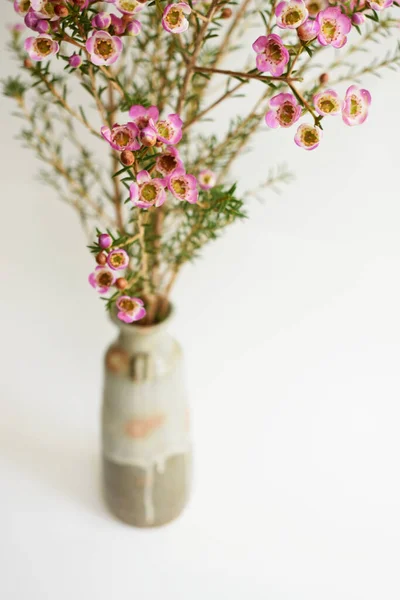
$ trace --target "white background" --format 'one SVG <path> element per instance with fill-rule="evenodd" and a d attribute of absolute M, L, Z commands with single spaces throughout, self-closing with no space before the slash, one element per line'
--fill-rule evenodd
<path fill-rule="evenodd" d="M 195 448 L 195 483 L 192 501 L 182 519 L 160 530 L 140 531 L 120 524 L 107 513 L 100 496 L 99 467 L 99 419 L 103 350 L 117 333 L 104 317 L 103 306 L 86 282 L 92 263 L 75 215 L 34 179 L 39 165 L 13 138 L 19 123 L 9 117 L 11 102 L 1 98 L 1 193 L 2 199 L 1 258 L 2 288 L 0 446 L 0 596 L 6 600 L 126 599 L 217 600 L 224 598 L 262 600 L 397 600 L 400 596 L 400 479 L 399 274 L 400 270 L 399 125 L 400 86 L 398 74 L 389 71 L 383 80 L 366 80 L 374 98 L 370 118 L 362 128 L 348 128 L 331 123 L 319 150 L 308 154 L 292 144 L 293 131 L 257 135 L 257 158 L 246 155 L 234 173 L 248 189 L 260 181 L 269 167 L 286 159 L 298 178 L 278 196 L 268 193 L 263 204 L 251 201 L 251 220 L 228 230 L 223 240 L 209 246 L 195 266 L 186 268 L 173 295 L 179 308 L 174 331 L 185 347 L 193 416 Z M 6 74 L 16 69 L 2 52 Z M 10 5 L 3 12 L 12 17 Z"/>

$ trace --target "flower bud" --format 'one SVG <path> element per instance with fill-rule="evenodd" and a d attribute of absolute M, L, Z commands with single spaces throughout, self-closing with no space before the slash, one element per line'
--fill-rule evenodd
<path fill-rule="evenodd" d="M 128 281 L 125 278 L 121 277 L 116 280 L 115 285 L 118 288 L 116 289 L 122 290 L 126 289 L 128 285 Z"/>
<path fill-rule="evenodd" d="M 126 25 L 121 18 L 120 18 L 113 14 L 111 14 L 111 24 L 113 28 L 114 35 L 123 35 L 125 32 Z"/>
<path fill-rule="evenodd" d="M 105 233 L 104 234 L 100 234 L 98 238 L 98 242 L 100 246 L 102 249 L 106 249 L 112 246 L 113 241 L 110 235 Z"/>
<path fill-rule="evenodd" d="M 135 160 L 135 157 L 132 151 L 126 150 L 125 150 L 121 153 L 120 158 L 121 162 L 126 166 L 130 166 L 134 164 Z"/>
<path fill-rule="evenodd" d="M 25 58 L 24 63 L 23 62 L 25 68 L 27 69 L 31 69 L 33 67 L 33 63 L 32 63 L 31 59 L 27 58 Z"/>
<path fill-rule="evenodd" d="M 51 27 L 48 20 L 42 19 L 40 19 L 37 23 L 35 29 L 39 34 L 47 33 L 50 31 Z"/>
<path fill-rule="evenodd" d="M 103 11 L 95 15 L 91 21 L 92 26 L 98 29 L 105 30 L 109 28 L 111 24 L 112 21 L 111 16 L 109 13 Z"/>
<path fill-rule="evenodd" d="M 77 68 L 81 66 L 83 61 L 81 56 L 75 53 L 76 54 L 74 54 L 70 56 L 68 61 L 70 66 L 73 68 Z"/>
<path fill-rule="evenodd" d="M 129 36 L 138 36 L 141 31 L 141 23 L 137 20 L 133 20 L 127 24 L 125 33 Z"/>
<path fill-rule="evenodd" d="M 223 19 L 227 19 L 231 17 L 233 12 L 231 8 L 227 7 L 222 10 L 221 9 L 220 17 Z"/>
<path fill-rule="evenodd" d="M 351 17 L 352 23 L 357 26 L 362 25 L 365 21 L 365 15 L 361 13 L 354 13 Z"/>
<path fill-rule="evenodd" d="M 102 266 L 106 264 L 107 262 L 107 257 L 105 253 L 103 252 L 101 252 L 96 255 L 96 263 Z"/>
<path fill-rule="evenodd" d="M 143 146 L 150 147 L 154 146 L 156 144 L 157 140 L 157 136 L 156 132 L 153 128 L 148 126 L 149 127 L 145 127 L 140 131 L 139 135 L 139 139 Z"/>
<path fill-rule="evenodd" d="M 319 78 L 319 81 L 321 85 L 326 84 L 329 80 L 329 75 L 326 73 L 322 73 Z"/>
<path fill-rule="evenodd" d="M 316 38 L 319 32 L 320 28 L 319 23 L 315 20 L 307 19 L 301 26 L 297 28 L 297 34 L 300 40 L 304 42 L 310 41 Z"/>
<path fill-rule="evenodd" d="M 59 4 L 54 7 L 54 12 L 58 17 L 63 18 L 67 17 L 69 15 L 69 11 L 67 7 L 65 5 Z"/>

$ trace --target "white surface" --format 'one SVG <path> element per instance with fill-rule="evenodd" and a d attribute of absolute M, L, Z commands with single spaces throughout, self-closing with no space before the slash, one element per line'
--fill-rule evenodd
<path fill-rule="evenodd" d="M 309 154 L 295 147 L 288 132 L 275 132 L 256 138 L 260 170 L 284 159 L 296 169 L 297 179 L 280 197 L 268 194 L 264 205 L 252 202 L 251 221 L 232 228 L 221 242 L 209 246 L 195 268 L 186 268 L 174 293 L 180 310 L 174 329 L 186 349 L 196 445 L 194 494 L 189 509 L 178 522 L 161 530 L 137 531 L 116 522 L 107 513 L 99 493 L 99 411 L 103 351 L 115 332 L 104 318 L 102 305 L 85 281 L 92 264 L 74 214 L 53 197 L 53 192 L 33 181 L 38 163 L 11 138 L 19 122 L 9 119 L 10 103 L 1 99 L 2 297 L 0 460 L 0 596 L 3 600 L 162 598 L 170 600 L 238 599 L 265 600 L 399 600 L 400 541 L 399 424 L 400 417 L 399 334 L 400 207 L 398 189 L 398 109 L 400 98 L 398 74 L 388 72 L 384 80 L 368 80 L 374 101 L 369 121 L 360 128 L 329 127 L 320 150 Z M 241 161 L 240 180 L 252 188 L 251 155 Z"/>

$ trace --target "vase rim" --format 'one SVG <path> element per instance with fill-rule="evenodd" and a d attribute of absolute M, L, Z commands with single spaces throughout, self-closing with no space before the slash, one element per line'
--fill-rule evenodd
<path fill-rule="evenodd" d="M 161 322 L 151 325 L 140 325 L 140 322 L 134 322 L 130 324 L 124 322 L 120 320 L 117 316 L 116 311 L 110 312 L 110 318 L 113 324 L 117 325 L 119 329 L 125 333 L 133 333 L 141 335 L 151 335 L 158 332 L 166 326 L 173 318 L 175 314 L 175 307 L 171 302 L 169 305 L 169 311 L 167 315 Z"/>

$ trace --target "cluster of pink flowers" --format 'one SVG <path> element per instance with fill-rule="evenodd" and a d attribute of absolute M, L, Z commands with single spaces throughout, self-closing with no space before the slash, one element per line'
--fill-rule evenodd
<path fill-rule="evenodd" d="M 107 293 L 114 286 L 119 290 L 125 290 L 128 286 L 128 282 L 124 277 L 120 276 L 118 272 L 127 268 L 129 264 L 129 257 L 127 252 L 121 248 L 116 248 L 112 249 L 113 241 L 109 234 L 105 233 L 99 235 L 98 240 L 98 245 L 102 249 L 96 258 L 98 265 L 90 275 L 88 279 L 91 286 L 102 295 Z M 143 301 L 139 298 L 121 295 L 116 302 L 116 306 L 118 310 L 117 315 L 119 319 L 127 323 L 131 323 L 142 319 L 146 314 Z"/>
<path fill-rule="evenodd" d="M 136 151 L 144 147 L 156 147 L 161 150 L 156 156 L 154 168 L 151 173 L 146 170 L 139 171 L 130 187 L 130 199 L 134 206 L 145 209 L 153 207 L 160 207 L 167 199 L 167 189 L 176 199 L 194 204 L 198 199 L 198 185 L 205 190 L 209 189 L 215 185 L 216 178 L 214 172 L 207 170 L 201 171 L 198 182 L 195 176 L 187 173 L 178 150 L 175 146 L 179 143 L 182 137 L 182 120 L 178 114 L 169 114 L 165 119 L 160 119 L 158 109 L 154 106 L 146 107 L 139 105 L 133 105 L 129 111 L 130 121 L 122 125 L 116 124 L 110 128 L 106 126 L 102 127 L 101 134 L 113 149 L 122 153 L 126 151 Z"/>
<path fill-rule="evenodd" d="M 289 30 L 296 30 L 298 37 L 303 44 L 315 41 L 323 46 L 330 45 L 335 48 L 342 48 L 347 43 L 347 36 L 353 25 L 358 26 L 365 20 L 364 13 L 365 9 L 381 10 L 391 5 L 394 0 L 353 0 L 333 6 L 326 0 L 281 0 L 274 9 L 278 27 Z M 293 93 L 281 93 L 271 98 L 270 107 L 265 118 L 267 125 L 272 128 L 289 127 L 299 120 L 303 112 L 309 112 L 314 116 L 315 124 L 301 124 L 298 128 L 294 139 L 297 145 L 307 150 L 312 150 L 318 146 L 322 137 L 320 122 L 323 117 L 341 115 L 345 124 L 351 126 L 363 123 L 367 117 L 371 99 L 370 92 L 354 85 L 349 87 L 342 102 L 335 90 L 327 89 L 313 96 L 313 108 L 306 100 L 299 102 Z M 274 33 L 257 37 L 252 49 L 256 52 L 256 65 L 258 70 L 278 78 L 284 75 L 290 60 L 290 54 L 281 37 Z"/>

